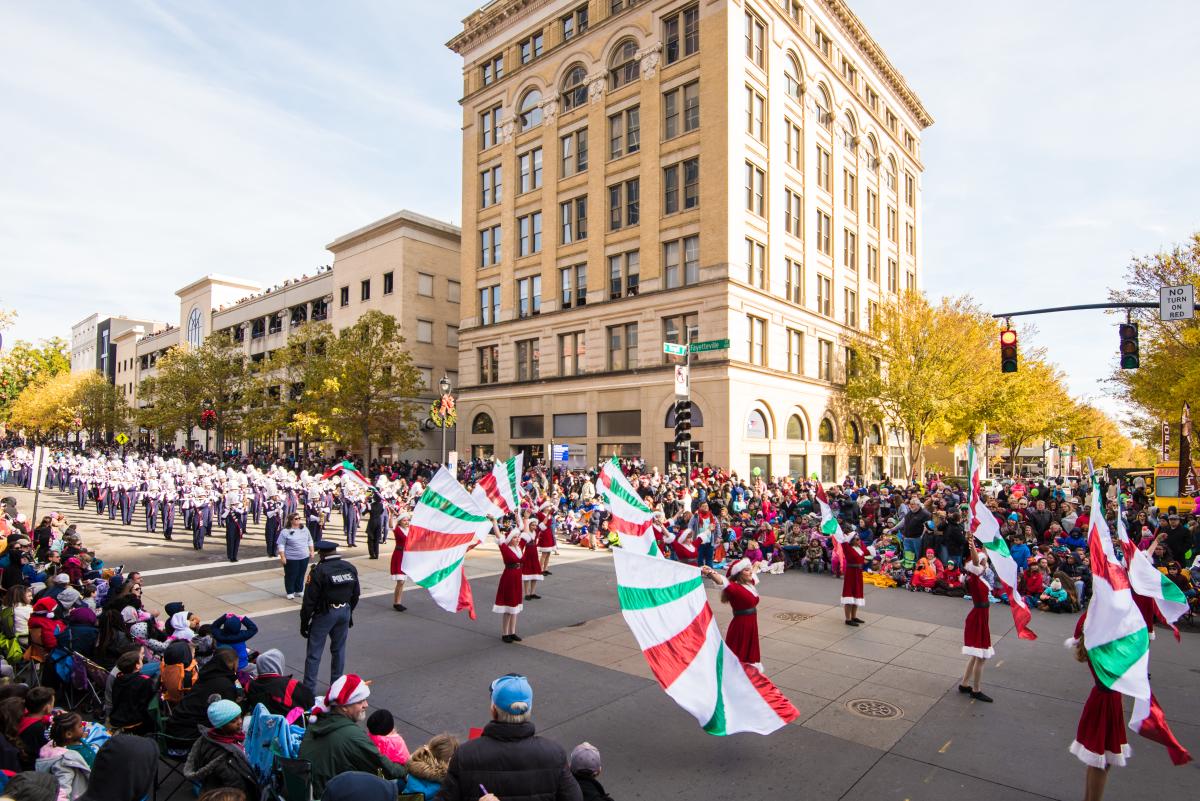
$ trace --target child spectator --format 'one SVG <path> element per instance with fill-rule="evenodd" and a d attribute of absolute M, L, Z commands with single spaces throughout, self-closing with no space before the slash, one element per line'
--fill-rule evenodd
<path fill-rule="evenodd" d="M 217 698 L 208 705 L 206 714 L 210 726 L 192 746 L 183 769 L 184 775 L 191 781 L 200 785 L 201 793 L 222 788 L 234 788 L 256 798 L 260 792 L 257 780 L 247 758 L 244 747 L 245 735 L 242 729 L 242 711 L 239 705 L 231 700 Z"/>
<path fill-rule="evenodd" d="M 110 726 L 130 734 L 146 735 L 154 733 L 155 723 L 150 711 L 150 705 L 157 691 L 157 680 L 140 673 L 143 663 L 141 649 L 123 653 L 117 660 L 117 675 L 112 682 L 112 708 L 109 718 Z"/>
<path fill-rule="evenodd" d="M 396 764 L 403 765 L 409 761 L 410 755 L 406 744 L 402 737 L 395 731 L 393 715 L 388 710 L 380 708 L 376 710 L 368 717 L 367 728 L 370 738 L 382 755 Z"/>
<path fill-rule="evenodd" d="M 247 641 L 258 633 L 258 626 L 247 616 L 242 616 L 234 614 L 225 614 L 220 617 L 212 624 L 211 635 L 217 647 L 230 647 L 238 654 L 238 670 L 244 670 L 249 663 Z"/>
<path fill-rule="evenodd" d="M 431 801 L 436 795 L 445 779 L 450 760 L 460 744 L 456 738 L 448 734 L 439 734 L 413 752 L 407 765 L 409 772 L 402 793 L 421 793 L 426 801 Z"/>
<path fill-rule="evenodd" d="M 569 758 L 569 767 L 580 788 L 582 801 L 612 801 L 611 797 L 605 791 L 597 779 L 602 770 L 600 754 L 597 748 L 589 743 L 585 742 L 575 747 L 572 751 Z"/>
<path fill-rule="evenodd" d="M 17 727 L 17 745 L 19 749 L 22 770 L 34 770 L 41 747 L 47 740 L 47 734 L 55 701 L 55 691 L 43 686 L 30 688 L 24 699 L 24 713 Z"/>
<path fill-rule="evenodd" d="M 83 741 L 85 729 L 82 718 L 74 712 L 61 712 L 54 716 L 49 733 L 50 741 L 42 747 L 36 766 L 37 771 L 54 775 L 59 785 L 58 801 L 74 801 L 87 790 L 96 753 L 95 749 Z"/>
<path fill-rule="evenodd" d="M 819 538 L 813 537 L 809 541 L 801 561 L 802 569 L 809 573 L 819 573 L 824 572 L 827 568 L 826 552 L 821 543 Z"/>
<path fill-rule="evenodd" d="M 1058 613 L 1071 612 L 1068 594 L 1057 574 L 1039 598 L 1039 608 L 1043 610 Z"/>

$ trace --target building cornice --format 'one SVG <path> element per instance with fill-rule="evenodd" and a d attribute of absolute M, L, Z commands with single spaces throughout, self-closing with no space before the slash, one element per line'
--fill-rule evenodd
<path fill-rule="evenodd" d="M 245 279 L 217 274 L 209 274 L 177 290 L 175 294 L 181 298 L 205 284 L 215 284 L 248 290 L 252 292 L 261 291 L 263 287 L 258 283 Z"/>
<path fill-rule="evenodd" d="M 447 47 L 460 56 L 493 33 L 497 29 L 516 16 L 531 14 L 556 0 L 494 0 L 463 19 L 463 31 L 446 43 Z"/>
<path fill-rule="evenodd" d="M 431 217 L 407 210 L 400 211 L 355 230 L 340 237 L 325 246 L 327 250 L 335 253 L 384 233 L 406 227 L 422 229 L 441 236 L 457 240 L 461 240 L 461 228 Z"/>
<path fill-rule="evenodd" d="M 863 53 L 885 79 L 890 87 L 911 113 L 921 129 L 931 126 L 934 120 L 903 76 L 887 57 L 883 50 L 870 34 L 863 23 L 851 9 L 845 0 L 823 0 L 824 6 L 843 29 L 850 39 L 856 43 Z"/>

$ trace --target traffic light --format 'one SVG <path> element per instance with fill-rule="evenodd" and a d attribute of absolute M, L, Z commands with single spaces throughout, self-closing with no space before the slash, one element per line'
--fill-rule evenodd
<path fill-rule="evenodd" d="M 1006 328 L 1000 332 L 1001 369 L 1003 373 L 1013 373 L 1017 372 L 1018 366 L 1018 342 L 1017 333 L 1014 329 Z"/>
<path fill-rule="evenodd" d="M 1139 354 L 1138 327 L 1136 323 L 1129 322 L 1119 325 L 1119 343 L 1120 365 L 1121 369 L 1137 369 L 1140 364 Z"/>
<path fill-rule="evenodd" d="M 1097 437 L 1096 444 L 1097 451 L 1103 450 L 1102 449 L 1102 439 L 1101 437 Z"/>
<path fill-rule="evenodd" d="M 675 408 L 675 444 L 677 449 L 683 450 L 691 438 L 690 432 L 691 428 L 691 402 L 689 398 L 685 400 L 677 400 Z"/>

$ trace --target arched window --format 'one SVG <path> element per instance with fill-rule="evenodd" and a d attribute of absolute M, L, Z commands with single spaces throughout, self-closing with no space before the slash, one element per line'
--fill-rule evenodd
<path fill-rule="evenodd" d="M 615 49 L 611 58 L 609 67 L 610 89 L 615 90 L 636 80 L 640 74 L 640 62 L 637 56 L 637 43 L 633 40 L 626 40 Z"/>
<path fill-rule="evenodd" d="M 882 441 L 881 429 L 878 425 L 872 424 L 870 428 L 869 439 L 869 444 L 874 445 L 880 445 Z"/>
<path fill-rule="evenodd" d="M 523 96 L 518 108 L 519 130 L 523 132 L 542 124 L 543 114 L 541 106 L 542 98 L 540 91 L 532 89 Z"/>
<path fill-rule="evenodd" d="M 562 89 L 562 104 L 564 112 L 583 106 L 587 101 L 588 92 L 586 80 L 586 69 L 580 65 L 569 70 L 563 82 Z"/>
<path fill-rule="evenodd" d="M 805 439 L 803 419 L 798 415 L 793 415 L 788 419 L 786 431 L 786 438 L 790 440 L 801 440 Z"/>
<path fill-rule="evenodd" d="M 788 53 L 785 58 L 785 84 L 786 92 L 788 96 L 798 100 L 801 95 L 801 70 L 797 59 L 793 54 Z"/>
<path fill-rule="evenodd" d="M 819 441 L 825 443 L 833 443 L 835 435 L 833 425 L 829 418 L 823 418 L 819 425 L 818 434 Z"/>
<path fill-rule="evenodd" d="M 888 188 L 895 191 L 897 187 L 897 165 L 894 156 L 889 155 L 888 159 L 887 174 L 886 178 Z"/>
<path fill-rule="evenodd" d="M 478 413 L 472 421 L 472 434 L 494 434 L 494 426 L 492 418 L 487 413 Z"/>
<path fill-rule="evenodd" d="M 704 427 L 704 420 L 702 412 L 698 404 L 692 400 L 691 411 L 691 428 Z M 673 402 L 668 408 L 665 418 L 664 427 L 670 429 L 674 429 L 676 422 L 676 406 Z"/>
<path fill-rule="evenodd" d="M 814 102 L 817 108 L 817 121 L 825 128 L 831 128 L 832 120 L 831 103 L 828 92 L 823 85 L 818 85 L 817 90 L 813 96 Z"/>
<path fill-rule="evenodd" d="M 747 417 L 746 424 L 745 437 L 752 439 L 764 439 L 768 437 L 768 431 L 766 419 L 762 412 L 758 410 L 752 410 Z"/>
<path fill-rule="evenodd" d="M 202 326 L 201 313 L 199 309 L 194 307 L 189 314 L 187 325 L 186 339 L 189 345 L 198 348 L 202 343 Z"/>
<path fill-rule="evenodd" d="M 877 174 L 879 170 L 880 162 L 878 155 L 878 146 L 874 136 L 872 134 L 868 134 L 865 141 L 866 161 L 868 169 Z"/>
<path fill-rule="evenodd" d="M 857 137 L 857 127 L 854 118 L 848 112 L 844 115 L 843 124 L 843 138 L 844 144 L 849 151 L 853 154 L 855 147 L 855 140 Z"/>
<path fill-rule="evenodd" d="M 849 424 L 849 437 L 851 444 L 860 445 L 862 441 L 861 432 L 857 423 L 852 420 Z"/>

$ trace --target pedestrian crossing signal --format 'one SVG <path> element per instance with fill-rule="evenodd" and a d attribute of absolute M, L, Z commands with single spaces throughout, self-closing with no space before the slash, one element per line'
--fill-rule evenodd
<path fill-rule="evenodd" d="M 1120 368 L 1125 369 L 1137 369 L 1140 365 L 1139 352 L 1138 327 L 1136 323 L 1126 323 L 1119 326 L 1119 348 Z"/>
<path fill-rule="evenodd" d="M 1017 372 L 1018 366 L 1018 341 L 1017 332 L 1012 329 L 1001 330 L 1000 337 L 1001 367 L 1003 373 L 1013 373 Z"/>

